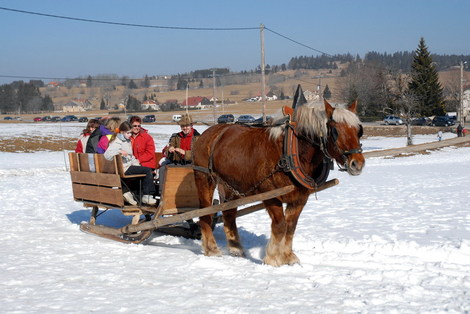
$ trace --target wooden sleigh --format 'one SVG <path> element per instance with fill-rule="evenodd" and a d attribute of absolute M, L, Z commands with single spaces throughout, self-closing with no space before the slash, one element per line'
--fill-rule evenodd
<path fill-rule="evenodd" d="M 194 177 L 194 171 L 191 165 L 185 166 L 167 165 L 160 179 L 162 186 L 161 190 L 160 201 L 154 206 L 139 203 L 135 206 L 124 203 L 123 194 L 123 188 L 131 182 L 138 183 L 145 175 L 124 175 L 121 158 L 117 156 L 111 161 L 106 160 L 102 154 L 71 153 L 69 155 L 70 170 L 74 200 L 82 202 L 84 207 L 91 208 L 90 221 L 79 226 L 82 231 L 125 243 L 141 243 L 150 237 L 155 230 L 165 233 L 194 238 L 198 238 L 198 225 L 186 223 L 195 218 L 207 215 L 211 215 L 232 208 L 251 205 L 238 210 L 237 216 L 242 216 L 265 208 L 262 201 L 280 196 L 290 192 L 294 189 L 292 185 L 270 191 L 229 201 L 203 208 L 200 208 L 198 193 Z M 132 217 L 132 223 L 118 228 L 97 224 L 98 217 L 111 209 L 119 209 L 123 215 Z M 332 179 L 319 186 L 315 192 L 320 191 L 338 184 L 338 179 Z M 157 163 L 162 154 L 157 153 Z M 217 218 L 214 223 L 219 223 L 221 218 Z"/>

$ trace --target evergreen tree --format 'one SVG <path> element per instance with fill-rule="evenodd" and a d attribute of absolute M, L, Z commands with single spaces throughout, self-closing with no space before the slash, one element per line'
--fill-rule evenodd
<path fill-rule="evenodd" d="M 11 84 L 5 84 L 0 86 L 0 112 L 3 113 L 8 113 L 12 112 L 16 110 L 16 104 L 15 106 L 16 100 L 15 93 L 14 89 Z"/>
<path fill-rule="evenodd" d="M 331 96 L 331 92 L 328 85 L 327 83 L 323 92 L 323 98 L 326 99 L 330 99 L 332 95 Z"/>
<path fill-rule="evenodd" d="M 101 101 L 100 106 L 100 110 L 105 110 L 106 108 L 106 104 L 104 100 L 104 98 L 102 98 Z"/>
<path fill-rule="evenodd" d="M 128 88 L 131 89 L 137 89 L 138 87 L 134 81 L 134 80 L 131 79 L 128 85 Z"/>
<path fill-rule="evenodd" d="M 92 81 L 92 77 L 89 75 L 86 82 L 86 86 L 88 87 L 92 87 L 93 85 Z"/>
<path fill-rule="evenodd" d="M 126 106 L 128 110 L 135 111 L 140 111 L 141 109 L 141 102 L 136 98 L 130 95 L 129 96 L 127 102 L 127 106 Z"/>
<path fill-rule="evenodd" d="M 125 76 L 123 77 L 122 77 L 121 81 L 121 85 L 123 86 L 127 86 L 128 84 L 128 78 L 129 77 Z"/>
<path fill-rule="evenodd" d="M 143 87 L 145 88 L 149 88 L 150 86 L 150 80 L 147 74 L 146 76 L 145 74 L 145 78 L 143 83 Z"/>
<path fill-rule="evenodd" d="M 49 111 L 54 111 L 54 107 L 52 99 L 49 95 L 45 95 L 43 99 L 42 98 L 41 111 L 42 111 L 51 112 Z"/>
<path fill-rule="evenodd" d="M 186 89 L 187 85 L 188 85 L 188 81 L 185 79 L 183 79 L 180 75 L 178 78 L 176 89 L 178 90 L 182 90 Z"/>
<path fill-rule="evenodd" d="M 18 86 L 16 97 L 17 107 L 19 113 L 24 112 L 29 112 L 37 110 L 40 105 L 40 100 L 41 93 L 40 95 L 39 89 L 30 83 L 25 83 L 21 81 L 21 82 Z"/>
<path fill-rule="evenodd" d="M 437 70 L 423 38 L 421 38 L 419 43 L 418 48 L 415 52 L 411 68 L 411 80 L 408 87 L 410 91 L 414 96 L 418 103 L 418 107 L 422 116 L 441 115 L 445 114 L 444 106 L 443 89 L 439 81 L 439 78 Z"/>

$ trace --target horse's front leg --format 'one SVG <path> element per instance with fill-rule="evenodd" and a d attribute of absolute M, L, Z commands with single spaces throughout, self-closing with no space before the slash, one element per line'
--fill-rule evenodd
<path fill-rule="evenodd" d="M 211 226 L 212 224 L 212 219 L 213 219 L 211 215 L 207 215 L 199 218 L 199 224 L 201 231 L 201 239 L 204 255 L 209 256 L 221 256 L 222 254 L 218 247 L 213 234 Z"/>
<path fill-rule="evenodd" d="M 286 230 L 284 252 L 282 253 L 284 257 L 285 262 L 290 265 L 300 263 L 300 261 L 292 249 L 293 239 L 298 221 L 298 219 L 304 207 L 306 202 L 289 203 L 286 208 L 286 222 L 287 226 Z"/>
<path fill-rule="evenodd" d="M 272 220 L 271 229 L 271 237 L 266 247 L 266 255 L 264 259 L 264 263 L 273 266 L 280 266 L 286 263 L 284 259 L 285 245 L 286 223 L 283 211 L 282 203 L 276 199 L 273 199 L 264 201 L 267 211 Z"/>
<path fill-rule="evenodd" d="M 234 208 L 223 211 L 224 231 L 226 235 L 228 249 L 231 255 L 236 256 L 244 257 L 245 255 L 240 240 L 236 223 L 237 208 Z"/>

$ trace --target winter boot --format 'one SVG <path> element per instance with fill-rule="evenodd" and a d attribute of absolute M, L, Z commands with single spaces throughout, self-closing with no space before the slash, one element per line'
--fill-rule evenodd
<path fill-rule="evenodd" d="M 132 193 L 132 192 L 129 191 L 129 192 L 124 193 L 123 196 L 125 201 L 130 204 L 135 206 L 136 204 L 137 206 L 137 202 L 134 197 Z"/>
<path fill-rule="evenodd" d="M 143 195 L 142 200 L 143 203 L 150 205 L 154 205 L 156 204 L 156 200 L 152 197 L 154 196 L 148 195 Z"/>

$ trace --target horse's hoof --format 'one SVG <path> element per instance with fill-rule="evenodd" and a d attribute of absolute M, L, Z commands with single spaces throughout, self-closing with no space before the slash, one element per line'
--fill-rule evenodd
<path fill-rule="evenodd" d="M 205 250 L 204 255 L 207 256 L 222 256 L 222 252 L 218 249 L 212 249 L 214 250 L 206 251 Z"/>
<path fill-rule="evenodd" d="M 229 251 L 230 255 L 237 257 L 245 257 L 245 254 L 242 248 L 236 247 L 232 247 L 228 249 L 230 250 Z"/>
<path fill-rule="evenodd" d="M 288 255 L 286 259 L 286 264 L 290 265 L 299 264 L 300 264 L 300 260 L 299 259 L 296 255 L 297 254 L 292 253 Z"/>
<path fill-rule="evenodd" d="M 263 263 L 274 267 L 278 267 L 283 265 L 277 258 L 273 257 L 266 256 L 263 260 Z"/>

